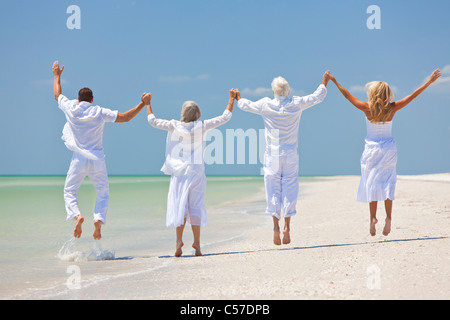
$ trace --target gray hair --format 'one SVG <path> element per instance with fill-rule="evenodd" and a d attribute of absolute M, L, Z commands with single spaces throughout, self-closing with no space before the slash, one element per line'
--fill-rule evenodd
<path fill-rule="evenodd" d="M 290 92 L 290 88 L 289 84 L 283 77 L 279 76 L 279 77 L 274 78 L 271 85 L 272 87 L 273 92 L 275 96 L 276 97 L 281 96 L 288 97 Z"/>
<path fill-rule="evenodd" d="M 199 106 L 193 101 L 185 101 L 182 107 L 181 118 L 181 122 L 188 122 L 197 121 L 200 117 L 201 115 Z"/>

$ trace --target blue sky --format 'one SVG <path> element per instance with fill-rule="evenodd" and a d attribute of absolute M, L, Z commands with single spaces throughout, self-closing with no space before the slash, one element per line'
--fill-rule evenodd
<path fill-rule="evenodd" d="M 182 103 L 186 100 L 194 100 L 200 105 L 203 119 L 223 113 L 230 88 L 239 88 L 245 98 L 256 100 L 265 96 L 274 77 L 280 75 L 286 78 L 296 94 L 312 93 L 321 81 L 322 74 L 328 69 L 357 97 L 365 99 L 367 94 L 361 89 L 368 81 L 379 80 L 388 82 L 395 90 L 396 98 L 402 98 L 421 85 L 426 77 L 437 67 L 444 71 L 442 79 L 395 116 L 393 133 L 397 142 L 399 158 L 397 168 L 398 174 L 418 174 L 450 172 L 450 18 L 450 2 L 446 0 L 420 1 L 343 0 L 339 1 L 265 1 L 258 0 L 200 1 L 64 1 L 60 0 L 26 1 L 3 0 L 0 18 L 2 49 L 0 53 L 0 175 L 27 175 L 66 174 L 71 156 L 60 138 L 65 119 L 53 98 L 51 65 L 55 59 L 65 66 L 62 86 L 63 94 L 74 100 L 80 87 L 88 86 L 93 90 L 96 104 L 123 112 L 136 105 L 142 92 L 151 90 L 153 110 L 158 117 L 178 120 Z M 363 113 L 351 106 L 330 81 L 326 101 L 302 113 L 299 137 L 300 175 L 360 174 L 359 160 L 364 146 L 365 122 Z M 164 158 L 166 133 L 148 126 L 145 110 L 131 122 L 126 124 L 105 124 L 104 147 L 109 174 L 159 174 Z M 260 117 L 240 111 L 236 106 L 232 120 L 219 129 L 260 129 L 264 126 Z M 206 174 L 259 174 L 261 165 L 207 165 Z M 79 5 L 81 12 L 81 30 L 69 30 L 65 24 L 69 16 L 66 12 L 69 5 Z M 381 30 L 369 30 L 365 24 L 368 18 L 367 7 L 374 4 L 381 8 Z"/>

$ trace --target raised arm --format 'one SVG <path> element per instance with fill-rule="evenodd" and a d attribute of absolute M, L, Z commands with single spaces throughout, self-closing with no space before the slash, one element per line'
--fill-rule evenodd
<path fill-rule="evenodd" d="M 120 123 L 128 122 L 132 120 L 144 107 L 145 106 L 144 97 L 147 95 L 143 94 L 142 93 L 141 100 L 137 106 L 131 109 L 124 113 L 120 113 L 120 111 L 118 114 L 115 122 Z M 151 95 L 150 93 L 150 97 L 151 99 Z"/>
<path fill-rule="evenodd" d="M 305 110 L 309 108 L 322 102 L 325 98 L 327 94 L 327 89 L 326 87 L 329 81 L 331 76 L 330 71 L 326 71 L 323 76 L 322 82 L 321 83 L 315 91 L 314 93 L 304 96 L 301 97 L 297 96 L 293 96 L 293 97 L 294 104 L 301 108 L 299 109 Z"/>
<path fill-rule="evenodd" d="M 226 109 L 227 110 L 231 112 L 233 112 L 234 102 L 236 98 L 238 91 L 237 89 L 231 89 L 230 92 L 230 96 Z"/>
<path fill-rule="evenodd" d="M 342 86 L 335 78 L 335 77 L 330 74 L 330 80 L 335 83 L 335 84 L 344 97 L 357 108 L 367 114 L 370 114 L 369 104 L 366 102 L 362 101 L 351 95 L 349 91 Z"/>
<path fill-rule="evenodd" d="M 425 82 L 422 86 L 417 89 L 410 95 L 404 98 L 393 103 L 393 108 L 394 112 L 396 112 L 401 109 L 405 107 L 407 105 L 424 91 L 434 82 L 441 76 L 441 71 L 437 68 L 430 76 L 427 82 Z"/>
<path fill-rule="evenodd" d="M 331 74 L 329 70 L 328 70 L 324 73 L 322 83 L 320 84 L 322 84 L 326 87 L 331 77 Z"/>
<path fill-rule="evenodd" d="M 59 96 L 62 92 L 61 85 L 60 81 L 61 75 L 64 69 L 64 65 L 60 70 L 59 66 L 59 62 L 57 61 L 55 61 L 52 67 L 52 71 L 54 76 L 54 96 L 56 101 L 58 101 L 58 98 Z"/>
<path fill-rule="evenodd" d="M 261 114 L 263 108 L 264 102 L 269 98 L 264 98 L 258 101 L 254 102 L 244 98 L 241 98 L 240 93 L 237 88 L 236 90 L 235 88 L 236 94 L 236 99 L 238 102 L 238 107 L 242 110 L 248 112 L 257 114 Z"/>
<path fill-rule="evenodd" d="M 147 109 L 147 118 L 149 123 L 152 127 L 164 130 L 169 131 L 173 130 L 173 125 L 172 121 L 167 120 L 163 119 L 157 119 L 153 113 L 151 105 L 151 100 L 152 96 L 151 93 L 146 93 L 148 94 L 143 94 L 141 98 L 142 102 L 146 105 Z"/>
<path fill-rule="evenodd" d="M 147 109 L 147 115 L 153 114 L 153 112 L 151 106 L 151 100 L 152 96 L 151 93 L 144 93 L 141 97 L 141 101 L 146 105 Z"/>
<path fill-rule="evenodd" d="M 230 91 L 230 95 L 228 103 L 226 108 L 223 114 L 214 118 L 210 119 L 204 120 L 204 126 L 205 130 L 210 130 L 222 125 L 230 120 L 232 115 L 234 102 L 238 93 L 238 89 L 231 89 Z"/>

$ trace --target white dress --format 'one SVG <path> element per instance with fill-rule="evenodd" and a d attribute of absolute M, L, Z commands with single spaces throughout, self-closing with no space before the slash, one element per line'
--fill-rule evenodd
<path fill-rule="evenodd" d="M 394 200 L 395 189 L 397 178 L 396 172 L 397 156 L 397 149 L 395 141 L 392 135 L 392 121 L 381 123 L 371 123 L 366 117 L 367 135 L 365 139 L 365 147 L 361 159 L 361 178 L 357 196 L 357 201 L 364 202 L 383 201 L 389 199 Z"/>
<path fill-rule="evenodd" d="M 148 121 L 150 125 L 156 128 L 168 131 L 166 146 L 166 159 L 161 171 L 168 175 L 171 175 L 167 203 L 166 227 L 171 228 L 175 228 L 184 225 L 185 218 L 187 224 L 198 226 L 205 226 L 207 222 L 206 210 L 204 199 L 206 188 L 206 180 L 203 154 L 206 143 L 205 137 L 207 132 L 225 123 L 231 119 L 231 112 L 226 110 L 222 115 L 211 119 L 186 123 L 176 120 L 170 120 L 157 119 L 152 113 L 148 117 Z"/>

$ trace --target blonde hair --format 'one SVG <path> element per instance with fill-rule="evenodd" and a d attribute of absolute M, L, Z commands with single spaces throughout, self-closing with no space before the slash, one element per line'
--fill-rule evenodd
<path fill-rule="evenodd" d="M 394 95 L 390 87 L 386 82 L 378 81 L 373 81 L 366 84 L 367 95 L 369 99 L 369 103 L 370 113 L 372 116 L 371 123 L 390 121 L 392 114 L 392 99 L 394 99 Z"/>
<path fill-rule="evenodd" d="M 372 116 L 370 122 L 374 123 L 390 121 L 392 114 L 392 107 L 391 103 L 394 97 L 391 89 L 387 83 L 379 81 L 374 81 L 366 84 L 366 88 L 369 101 L 368 103 L 369 105 L 371 116 Z"/>
<path fill-rule="evenodd" d="M 199 106 L 193 101 L 185 101 L 182 107 L 181 118 L 181 122 L 188 122 L 197 121 L 200 117 L 201 115 Z"/>

